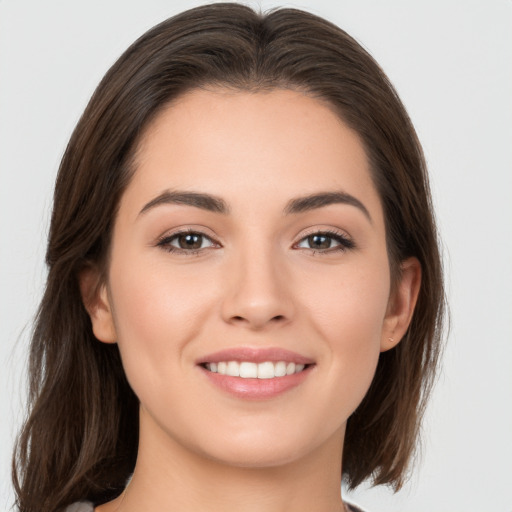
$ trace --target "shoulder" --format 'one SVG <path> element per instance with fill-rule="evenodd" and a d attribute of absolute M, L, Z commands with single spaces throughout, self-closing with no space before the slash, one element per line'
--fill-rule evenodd
<path fill-rule="evenodd" d="M 94 512 L 94 508 L 92 504 L 89 502 L 78 502 L 71 505 L 66 508 L 65 512 Z"/>

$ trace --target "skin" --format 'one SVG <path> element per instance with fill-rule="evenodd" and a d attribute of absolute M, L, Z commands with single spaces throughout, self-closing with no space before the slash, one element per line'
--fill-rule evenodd
<path fill-rule="evenodd" d="M 368 161 L 359 137 L 342 122 L 325 103 L 296 91 L 278 90 L 259 94 L 216 89 L 191 91 L 162 111 L 147 129 L 137 150 L 135 174 L 122 198 L 113 233 L 107 283 L 98 283 L 99 271 L 88 269 L 81 277 L 82 291 L 98 341 L 118 344 L 128 379 L 140 401 L 140 445 L 135 473 L 125 495 L 96 509 L 100 512 L 161 511 L 326 511 L 344 510 L 340 495 L 340 471 L 346 422 L 364 396 L 372 380 L 380 352 L 396 346 L 409 325 L 420 284 L 420 264 L 413 258 L 402 263 L 402 275 L 392 295 L 382 206 L 370 175 Z M 302 384 L 269 400 L 250 400 L 234 397 L 213 386 L 196 360 L 217 350 L 238 347 L 278 347 L 294 351 L 316 361 Z M 230 207 L 227 215 L 188 205 L 161 203 L 141 213 L 145 205 L 167 190 L 195 191 L 220 197 Z M 360 200 L 368 214 L 355 205 L 338 203 L 293 214 L 282 213 L 291 199 L 316 193 L 342 191 Z M 182 227 L 206 235 L 197 253 L 167 251 L 169 244 L 180 245 L 172 235 Z M 333 238 L 322 239 L 331 247 L 312 247 L 308 235 L 332 230 L 351 241 L 353 247 L 345 247 Z"/>

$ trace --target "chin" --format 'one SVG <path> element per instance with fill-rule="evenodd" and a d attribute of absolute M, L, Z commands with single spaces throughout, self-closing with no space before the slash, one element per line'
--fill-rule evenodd
<path fill-rule="evenodd" d="M 240 435 L 235 435 L 232 430 L 229 438 L 214 439 L 204 440 L 201 451 L 204 456 L 221 464 L 236 467 L 258 469 L 284 466 L 308 457 L 308 455 L 317 451 L 321 445 L 331 446 L 331 441 L 337 444 L 339 439 L 340 447 L 343 439 L 343 433 L 338 431 L 333 435 L 319 432 L 315 435 L 308 435 L 306 429 L 302 427 L 296 430 L 292 428 L 285 429 L 281 428 L 246 430 Z"/>
<path fill-rule="evenodd" d="M 304 456 L 303 452 L 294 447 L 277 446 L 268 444 L 264 447 L 256 446 L 247 446 L 231 447 L 228 451 L 221 454 L 212 453 L 205 454 L 207 457 L 219 464 L 235 467 L 251 469 L 260 469 L 284 466 L 290 464 Z"/>

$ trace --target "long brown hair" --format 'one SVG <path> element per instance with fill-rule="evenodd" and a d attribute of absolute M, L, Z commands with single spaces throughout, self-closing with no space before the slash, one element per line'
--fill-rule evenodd
<path fill-rule="evenodd" d="M 375 378 L 363 402 L 348 421 L 342 473 L 352 488 L 368 478 L 400 488 L 416 443 L 420 421 L 434 377 L 439 354 L 444 301 L 441 263 L 424 158 L 411 121 L 392 86 L 375 61 L 358 43 L 338 27 L 314 15 L 294 9 L 278 9 L 262 15 L 242 5 L 227 3 L 198 7 L 164 21 L 137 40 L 110 69 L 98 87 L 72 135 L 58 172 L 46 260 L 49 269 L 46 288 L 38 313 L 31 344 L 29 416 L 18 439 L 12 472 L 21 512 L 57 512 L 76 500 L 107 501 L 120 493 L 135 464 L 138 439 L 138 401 L 125 378 L 117 346 L 97 342 L 79 291 L 78 274 L 91 263 L 105 269 L 113 223 L 121 196 L 134 170 L 133 156 L 142 131 L 163 107 L 186 91 L 203 86 L 220 86 L 243 90 L 298 89 L 328 102 L 345 122 L 358 133 L 366 149 L 385 214 L 389 256 L 393 275 L 396 279 L 401 261 L 410 256 L 418 257 L 422 268 L 421 290 L 412 322 L 402 342 L 395 349 L 381 354 Z"/>

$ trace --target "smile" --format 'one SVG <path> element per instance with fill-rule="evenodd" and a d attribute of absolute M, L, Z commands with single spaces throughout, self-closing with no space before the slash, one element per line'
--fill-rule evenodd
<path fill-rule="evenodd" d="M 275 398 L 294 388 L 301 386 L 313 372 L 312 371 L 316 366 L 316 362 L 311 358 L 296 352 L 276 347 L 237 347 L 211 353 L 196 361 L 197 367 L 202 371 L 208 382 L 221 391 L 239 399 L 248 400 L 266 400 Z"/>
<path fill-rule="evenodd" d="M 205 368 L 211 372 L 234 377 L 238 377 L 247 379 L 251 378 L 264 379 L 270 379 L 284 377 L 288 375 L 292 375 L 303 371 L 306 365 L 283 361 L 273 362 L 269 361 L 257 363 L 246 361 L 239 362 L 237 361 L 221 361 L 217 363 L 206 363 Z"/>

